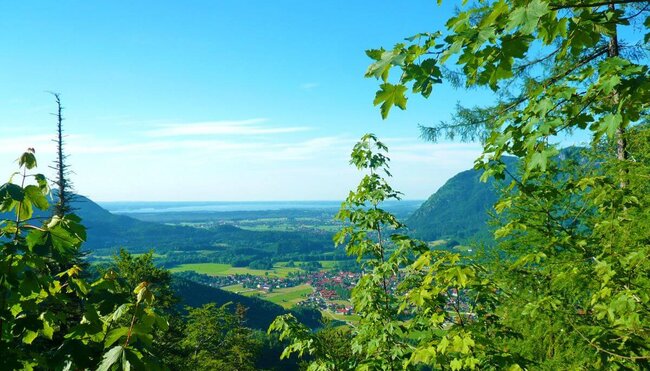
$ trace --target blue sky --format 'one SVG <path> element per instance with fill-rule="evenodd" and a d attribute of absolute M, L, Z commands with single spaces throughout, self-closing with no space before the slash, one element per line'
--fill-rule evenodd
<path fill-rule="evenodd" d="M 390 146 L 395 186 L 410 199 L 426 198 L 456 172 L 470 168 L 481 148 L 476 144 L 449 143 L 431 144 L 418 140 L 417 124 L 429 124 L 448 119 L 456 102 L 479 104 L 490 99 L 490 94 L 458 91 L 445 86 L 438 87 L 428 100 L 412 96 L 407 111 L 393 111 L 388 120 L 381 120 L 378 109 L 371 104 L 378 82 L 362 77 L 370 61 L 363 50 L 391 45 L 417 32 L 438 30 L 452 11 L 450 5 L 438 8 L 435 1 L 234 1 L 59 1 L 1 2 L 0 9 L 0 174 L 9 175 L 15 168 L 13 161 L 26 147 L 35 147 L 44 173 L 52 175 L 47 166 L 53 159 L 54 101 L 45 91 L 59 91 L 64 102 L 68 148 L 77 191 L 100 201 L 135 200 L 341 200 L 356 183 L 360 175 L 347 164 L 351 146 L 363 133 L 374 132 Z"/>

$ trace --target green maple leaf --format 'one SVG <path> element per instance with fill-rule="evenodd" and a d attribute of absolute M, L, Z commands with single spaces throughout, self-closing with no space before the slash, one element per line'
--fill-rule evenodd
<path fill-rule="evenodd" d="M 116 346 L 107 351 L 103 356 L 102 361 L 97 369 L 99 371 L 107 371 L 124 356 L 124 348 L 121 346 Z"/>
<path fill-rule="evenodd" d="M 390 110 L 393 106 L 396 106 L 403 110 L 406 109 L 406 105 L 407 99 L 405 95 L 408 87 L 401 85 L 395 85 L 388 83 L 380 84 L 380 90 L 376 94 L 373 104 L 376 106 L 381 104 L 380 110 L 383 120 L 387 117 Z"/>
<path fill-rule="evenodd" d="M 401 53 L 398 48 L 394 50 L 378 52 L 379 51 L 368 51 L 367 54 L 372 58 L 374 58 L 378 61 L 370 65 L 364 76 L 369 77 L 373 76 L 378 79 L 380 78 L 385 81 L 387 80 L 390 69 L 393 66 L 398 66 L 403 64 L 406 57 L 406 55 Z"/>
<path fill-rule="evenodd" d="M 622 121 L 622 116 L 618 113 L 614 114 L 609 114 L 603 117 L 597 131 L 604 132 L 611 139 L 615 137 L 616 131 L 620 125 Z"/>
<path fill-rule="evenodd" d="M 540 18 L 550 12 L 548 4 L 540 0 L 533 0 L 524 7 L 518 7 L 512 11 L 508 24 L 508 29 L 513 29 L 519 27 L 522 34 L 531 34 L 536 28 Z"/>

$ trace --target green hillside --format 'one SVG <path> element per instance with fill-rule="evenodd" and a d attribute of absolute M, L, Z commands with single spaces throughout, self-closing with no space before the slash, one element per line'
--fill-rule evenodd
<path fill-rule="evenodd" d="M 488 238 L 488 212 L 493 206 L 497 199 L 495 180 L 491 178 L 487 183 L 480 182 L 481 171 L 471 169 L 460 173 L 451 178 L 437 191 L 428 198 L 407 220 L 407 224 L 414 234 L 421 239 L 432 241 L 443 239 L 451 239 L 463 241 Z M 507 165 L 512 171 L 516 167 L 517 161 L 514 157 L 506 158 Z"/>
<path fill-rule="evenodd" d="M 87 228 L 88 239 L 84 245 L 86 249 L 97 252 L 108 250 L 112 251 L 118 247 L 124 247 L 133 252 L 147 251 L 151 249 L 161 252 L 171 249 L 185 249 L 197 246 L 208 246 L 213 243 L 215 234 L 207 231 L 189 227 L 173 226 L 141 221 L 125 216 L 113 214 L 104 209 L 86 197 L 77 196 L 74 206 L 77 210 L 76 212 L 82 219 Z M 102 231 L 96 234 L 95 231 Z"/>
<path fill-rule="evenodd" d="M 236 304 L 240 304 L 247 308 L 246 325 L 251 328 L 265 331 L 277 316 L 291 312 L 305 324 L 313 328 L 321 326 L 320 319 L 321 315 L 319 311 L 313 309 L 301 308 L 295 311 L 289 311 L 280 306 L 269 301 L 254 297 L 248 297 L 217 288 L 205 285 L 174 275 L 172 286 L 177 295 L 181 298 L 181 306 L 199 307 L 208 303 L 215 303 L 219 306 L 223 305 L 227 303 L 232 303 L 231 310 L 235 310 Z"/>

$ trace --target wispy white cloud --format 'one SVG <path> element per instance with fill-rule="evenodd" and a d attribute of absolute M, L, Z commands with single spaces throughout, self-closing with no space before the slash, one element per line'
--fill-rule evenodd
<path fill-rule="evenodd" d="M 54 149 L 54 144 L 51 140 L 55 137 L 51 135 L 26 135 L 21 136 L 13 136 L 0 138 L 0 153 L 13 154 L 18 156 L 28 148 L 36 148 L 37 153 L 44 152 L 48 152 Z"/>
<path fill-rule="evenodd" d="M 105 142 L 97 139 L 89 141 L 69 143 L 68 148 L 69 153 L 90 154 L 119 154 L 128 156 L 134 154 L 154 154 L 159 155 L 161 151 L 176 154 L 180 151 L 197 151 L 214 148 L 218 148 L 221 151 L 229 151 L 247 148 L 249 146 L 245 144 L 214 140 L 205 140 L 151 141 L 135 143 L 127 143 Z"/>
<path fill-rule="evenodd" d="M 469 164 L 482 153 L 482 148 L 480 144 L 476 143 L 424 143 L 415 141 L 408 143 L 402 143 L 390 147 L 391 157 L 395 161 L 402 161 L 406 162 L 428 164 L 447 167 L 455 167 L 461 164 Z"/>
<path fill-rule="evenodd" d="M 351 146 L 352 140 L 341 137 L 330 136 L 332 137 L 320 137 L 312 138 L 302 141 L 291 143 L 283 143 L 273 145 L 270 151 L 265 155 L 276 160 L 305 160 L 317 158 L 326 159 L 334 156 L 346 154 L 348 150 Z"/>
<path fill-rule="evenodd" d="M 308 90 L 312 90 L 320 86 L 320 84 L 315 82 L 305 82 L 307 83 L 303 83 L 300 85 L 300 89 L 310 91 Z"/>
<path fill-rule="evenodd" d="M 273 135 L 240 135 L 246 130 L 279 129 L 262 126 L 267 120 L 256 119 L 243 122 L 218 121 L 218 125 L 190 124 L 181 135 L 181 125 L 150 124 L 151 131 L 122 137 L 104 136 L 97 134 L 67 136 L 67 151 L 76 174 L 75 181 L 80 191 L 106 199 L 185 199 L 192 196 L 198 199 L 252 199 L 331 198 L 344 197 L 348 189 L 354 187 L 359 178 L 358 172 L 348 164 L 349 154 L 358 137 L 351 135 L 318 135 L 314 132 L 299 136 Z M 474 160 L 481 152 L 480 144 L 444 143 L 436 144 L 424 143 L 417 137 L 380 138 L 389 148 L 394 186 L 411 198 L 425 198 L 457 172 L 471 168 Z M 0 166 L 0 176 L 14 170 L 15 164 L 7 160 L 13 160 L 28 147 L 36 147 L 40 165 L 53 163 L 55 153 L 51 135 L 10 135 L 0 138 L 0 153 L 5 160 Z M 152 194 L 145 186 L 153 178 L 160 186 L 160 190 Z M 209 135 L 224 130 L 239 135 Z M 182 189 L 202 190 L 189 196 Z M 41 166 L 40 171 L 49 172 L 48 168 Z"/>
<path fill-rule="evenodd" d="M 215 159 L 231 160 L 238 159 L 244 159 L 258 163 L 310 160 L 346 156 L 353 141 L 338 137 L 317 137 L 303 140 L 272 143 L 262 140 L 247 141 L 208 139 L 177 139 L 173 140 L 159 139 L 135 143 L 119 143 L 106 141 L 96 138 L 85 138 L 81 140 L 69 141 L 67 148 L 69 153 L 78 154 L 112 154 L 122 156 L 144 155 L 158 158 L 162 156 L 187 157 L 202 157 L 208 162 Z"/>
<path fill-rule="evenodd" d="M 174 124 L 162 125 L 158 128 L 145 132 L 146 135 L 152 137 L 168 137 L 191 136 L 218 135 L 257 135 L 270 134 L 289 133 L 305 131 L 311 129 L 303 126 L 276 127 L 259 125 L 268 121 L 268 119 L 262 118 L 255 118 L 244 120 L 233 120 L 217 121 L 194 123 Z"/>
<path fill-rule="evenodd" d="M 255 123 L 265 121 L 259 118 L 243 124 L 226 124 L 222 120 L 218 126 L 189 125 L 189 127 L 169 126 L 143 138 L 133 138 L 128 143 L 110 138 L 104 138 L 93 135 L 71 135 L 66 137 L 66 151 L 73 155 L 111 155 L 128 156 L 132 155 L 171 156 L 199 155 L 207 159 L 245 159 L 258 162 L 315 160 L 322 162 L 336 158 L 344 162 L 356 140 L 350 136 L 325 136 L 291 140 L 281 140 L 264 137 L 243 138 L 235 136 L 215 137 L 205 133 L 227 132 L 232 133 L 244 127 L 238 134 L 249 129 L 255 134 L 261 130 L 272 130 L 256 128 Z M 480 153 L 480 144 L 446 143 L 438 144 L 424 143 L 414 138 L 387 138 L 386 142 L 390 149 L 389 155 L 393 163 L 398 162 L 429 164 L 455 164 L 459 162 L 467 163 L 468 159 L 476 158 Z M 35 136 L 17 136 L 0 138 L 0 153 L 17 156 L 28 147 L 33 147 L 41 154 L 53 154 L 55 149 L 52 135 L 37 135 Z M 181 134 L 181 129 L 186 129 L 186 134 Z M 202 132 L 205 137 L 199 137 Z"/>

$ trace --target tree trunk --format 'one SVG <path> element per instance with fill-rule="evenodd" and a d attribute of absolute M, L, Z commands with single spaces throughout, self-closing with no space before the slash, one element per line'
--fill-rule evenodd
<path fill-rule="evenodd" d="M 627 158 L 627 142 L 625 138 L 625 128 L 623 127 L 624 123 L 622 121 L 616 132 L 616 156 L 619 161 L 625 161 Z M 608 54 L 610 58 L 619 56 L 619 47 L 618 40 L 617 25 L 615 25 L 614 31 L 609 41 Z M 618 92 L 615 92 L 613 98 L 613 104 L 618 106 L 620 98 Z M 626 182 L 624 178 L 624 174 L 622 174 L 620 185 L 621 188 L 625 188 Z M 616 8 L 614 3 L 610 3 L 609 7 L 613 12 Z"/>

